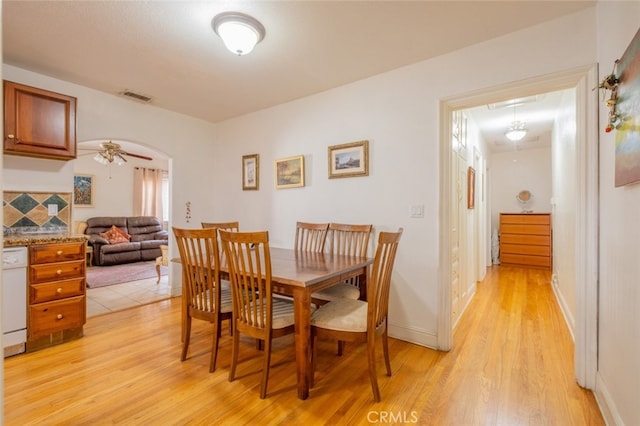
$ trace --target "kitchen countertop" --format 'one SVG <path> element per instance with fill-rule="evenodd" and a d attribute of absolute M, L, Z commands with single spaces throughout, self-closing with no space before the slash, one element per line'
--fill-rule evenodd
<path fill-rule="evenodd" d="M 31 235 L 8 235 L 4 237 L 4 247 L 29 246 L 39 244 L 65 243 L 74 242 L 81 242 L 86 241 L 90 238 L 86 235 L 79 234 L 75 235 L 71 234 L 55 234 L 51 235 L 43 234 L 35 234 Z"/>

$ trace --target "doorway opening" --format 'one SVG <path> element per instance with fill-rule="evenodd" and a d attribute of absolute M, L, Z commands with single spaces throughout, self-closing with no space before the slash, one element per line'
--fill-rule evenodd
<path fill-rule="evenodd" d="M 451 206 L 455 195 L 457 182 L 453 177 L 452 165 L 456 154 L 452 148 L 454 112 L 496 102 L 566 89 L 575 89 L 575 177 L 576 181 L 575 254 L 575 375 L 579 384 L 590 389 L 594 389 L 597 366 L 597 209 L 598 146 L 598 93 L 592 89 L 597 86 L 597 66 L 592 65 L 504 85 L 442 100 L 440 104 L 440 206 Z M 456 263 L 453 251 L 456 225 L 452 219 L 450 208 L 440 208 L 441 233 L 440 237 L 439 286 L 438 347 L 443 350 L 450 350 L 453 344 L 452 283 L 457 273 L 452 266 Z"/>

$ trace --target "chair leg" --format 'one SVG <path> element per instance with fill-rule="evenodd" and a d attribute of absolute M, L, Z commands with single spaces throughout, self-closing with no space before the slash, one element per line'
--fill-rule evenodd
<path fill-rule="evenodd" d="M 240 344 L 239 335 L 240 333 L 236 330 L 233 336 L 232 357 L 228 380 L 231 382 L 235 379 L 235 374 L 238 357 L 239 345 Z"/>
<path fill-rule="evenodd" d="M 368 365 L 371 384 L 375 402 L 380 402 L 381 398 L 377 380 L 377 376 L 375 362 L 375 346 L 374 342 L 367 342 L 368 361 Z"/>
<path fill-rule="evenodd" d="M 214 322 L 214 327 L 215 329 L 213 335 L 213 339 L 211 353 L 210 365 L 209 372 L 214 372 L 216 367 L 217 355 L 219 343 L 219 338 L 221 331 L 220 320 Z"/>
<path fill-rule="evenodd" d="M 187 356 L 188 347 L 190 342 L 191 320 L 192 320 L 190 316 L 188 314 L 186 319 L 185 326 L 185 335 L 184 339 L 182 352 L 181 357 L 181 361 L 185 361 Z"/>
<path fill-rule="evenodd" d="M 260 398 L 265 400 L 266 396 L 268 379 L 269 373 L 271 353 L 271 338 L 267 337 L 264 341 L 264 357 L 263 372 L 261 386 Z"/>
<path fill-rule="evenodd" d="M 389 352 L 388 343 L 388 337 L 387 330 L 385 327 L 385 331 L 382 335 L 382 340 L 384 356 L 387 373 L 387 377 L 392 375 Z"/>
<path fill-rule="evenodd" d="M 345 342 L 343 341 L 338 341 L 338 345 L 337 354 L 338 356 L 342 356 L 343 354 Z"/>
<path fill-rule="evenodd" d="M 156 270 L 158 278 L 157 281 L 157 283 L 158 285 L 161 278 L 161 272 L 160 265 L 158 264 L 156 264 Z"/>

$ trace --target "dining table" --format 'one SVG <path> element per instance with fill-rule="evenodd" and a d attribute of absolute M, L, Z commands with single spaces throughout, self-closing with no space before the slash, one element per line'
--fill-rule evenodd
<path fill-rule="evenodd" d="M 311 362 L 310 344 L 311 334 L 311 294 L 342 282 L 353 277 L 359 277 L 360 286 L 366 286 L 366 275 L 367 267 L 373 263 L 373 258 L 303 251 L 290 249 L 270 247 L 273 293 L 293 297 L 294 311 L 295 331 L 294 335 L 298 398 L 303 400 L 307 399 L 309 394 Z M 220 274 L 223 279 L 228 279 L 228 271 L 224 260 L 220 266 Z M 186 307 L 183 302 L 182 317 L 183 337 L 186 323 Z M 171 260 L 180 263 L 180 258 Z"/>

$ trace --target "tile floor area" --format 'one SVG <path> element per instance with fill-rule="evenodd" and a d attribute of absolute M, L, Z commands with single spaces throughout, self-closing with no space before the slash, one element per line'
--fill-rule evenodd
<path fill-rule="evenodd" d="M 157 277 L 142 280 L 119 284 L 96 288 L 94 289 L 88 288 L 86 292 L 87 298 L 87 318 L 146 304 L 170 298 L 171 293 L 167 275 L 163 275 L 157 284 Z"/>

